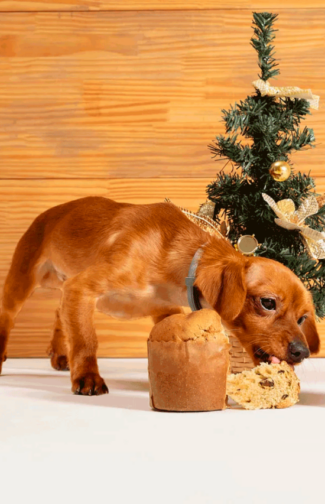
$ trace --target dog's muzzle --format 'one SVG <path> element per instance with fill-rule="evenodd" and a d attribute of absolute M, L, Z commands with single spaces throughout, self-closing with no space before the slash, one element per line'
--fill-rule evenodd
<path fill-rule="evenodd" d="M 289 343 L 288 348 L 288 361 L 292 362 L 293 363 L 299 363 L 306 358 L 310 357 L 310 352 L 307 346 L 299 339 L 295 339 Z"/>

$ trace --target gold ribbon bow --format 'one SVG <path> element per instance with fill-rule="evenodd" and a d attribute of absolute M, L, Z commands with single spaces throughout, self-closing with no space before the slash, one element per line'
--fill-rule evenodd
<path fill-rule="evenodd" d="M 309 103 L 311 108 L 318 109 L 320 96 L 314 95 L 310 89 L 301 89 L 295 86 L 281 87 L 273 87 L 267 82 L 260 79 L 253 82 L 253 86 L 259 90 L 264 97 L 266 95 L 271 96 L 275 96 L 293 98 L 306 99 Z"/>
<path fill-rule="evenodd" d="M 315 259 L 325 259 L 325 232 L 319 232 L 303 224 L 304 220 L 308 217 L 317 213 L 319 208 L 316 198 L 311 196 L 304 200 L 298 210 L 295 210 L 294 202 L 290 199 L 286 199 L 282 200 L 277 203 L 269 196 L 263 192 L 262 197 L 268 203 L 278 217 L 275 221 L 279 226 L 289 230 L 299 230 L 304 238 L 310 255 Z"/>

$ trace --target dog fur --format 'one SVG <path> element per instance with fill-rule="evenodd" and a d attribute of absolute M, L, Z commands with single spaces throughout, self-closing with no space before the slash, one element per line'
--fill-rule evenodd
<path fill-rule="evenodd" d="M 187 305 L 185 281 L 193 256 L 199 247 L 203 247 L 203 253 L 198 265 L 195 284 L 199 289 L 203 307 L 214 308 L 219 313 L 226 328 L 237 336 L 257 365 L 259 361 L 255 349 L 261 349 L 269 355 L 290 362 L 289 344 L 295 339 L 314 353 L 320 349 L 311 294 L 288 268 L 272 260 L 256 257 L 245 257 L 234 249 L 227 240 L 211 236 L 189 220 L 175 205 L 168 203 L 141 205 L 118 203 L 104 197 L 87 197 L 53 207 L 37 217 L 18 243 L 4 287 L 0 320 L 0 370 L 5 359 L 8 338 L 16 317 L 25 301 L 37 287 L 57 288 L 62 290 L 61 304 L 56 313 L 55 328 L 50 350 L 52 366 L 58 369 L 70 368 L 73 392 L 85 395 L 101 394 L 109 391 L 99 374 L 96 355 L 97 341 L 93 320 L 95 308 L 115 318 L 128 319 L 151 316 L 155 323 L 172 314 L 183 312 L 181 307 Z M 261 298 L 273 298 L 277 308 L 271 311 L 263 309 Z M 307 318 L 298 326 L 301 317 Z"/>

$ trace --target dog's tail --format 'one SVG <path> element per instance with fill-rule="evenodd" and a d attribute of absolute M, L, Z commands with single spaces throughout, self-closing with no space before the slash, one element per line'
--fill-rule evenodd
<path fill-rule="evenodd" d="M 42 254 L 45 230 L 45 223 L 44 214 L 40 214 L 34 221 L 18 242 L 13 256 L 12 261 L 4 286 L 2 300 L 2 307 L 0 317 L 0 373 L 1 373 L 2 362 L 6 359 L 6 348 L 10 332 L 14 325 L 14 321 L 23 304 L 36 287 L 36 271 L 39 260 Z"/>

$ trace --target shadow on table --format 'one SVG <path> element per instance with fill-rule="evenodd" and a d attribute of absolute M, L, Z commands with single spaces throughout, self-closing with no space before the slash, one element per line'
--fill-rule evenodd
<path fill-rule="evenodd" d="M 3 387 L 15 389 L 15 395 L 21 394 L 24 398 L 30 397 L 37 399 L 42 399 L 64 403 L 69 403 L 93 406 L 102 406 L 112 408 L 116 408 L 146 411 L 152 411 L 149 404 L 149 386 L 148 381 L 144 380 L 116 379 L 109 379 L 109 377 L 104 378 L 110 390 L 109 394 L 98 396 L 91 396 L 74 395 L 70 389 L 70 378 L 68 372 L 62 372 L 61 376 L 56 376 L 49 374 L 31 374 L 7 375 L 3 374 L 2 378 Z"/>
<path fill-rule="evenodd" d="M 325 395 L 324 393 L 312 392 L 301 392 L 299 397 L 299 401 L 297 405 L 312 406 L 325 407 Z"/>
<path fill-rule="evenodd" d="M 49 401 L 54 401 L 64 403 L 80 404 L 90 406 L 102 406 L 108 408 L 114 408 L 143 411 L 154 411 L 150 408 L 149 401 L 149 384 L 147 380 L 143 379 L 115 379 L 108 376 L 104 376 L 111 393 L 100 396 L 84 396 L 71 394 L 70 385 L 70 379 L 69 372 L 62 372 L 58 375 L 46 373 L 48 374 L 27 373 L 14 375 L 9 375 L 3 374 L 0 379 L 0 384 L 7 388 L 15 389 L 14 394 L 26 398 L 43 399 Z M 300 395 L 297 405 L 310 406 L 325 407 L 325 394 L 320 392 L 310 391 L 302 391 Z M 232 401 L 228 400 L 230 409 L 243 409 Z"/>

